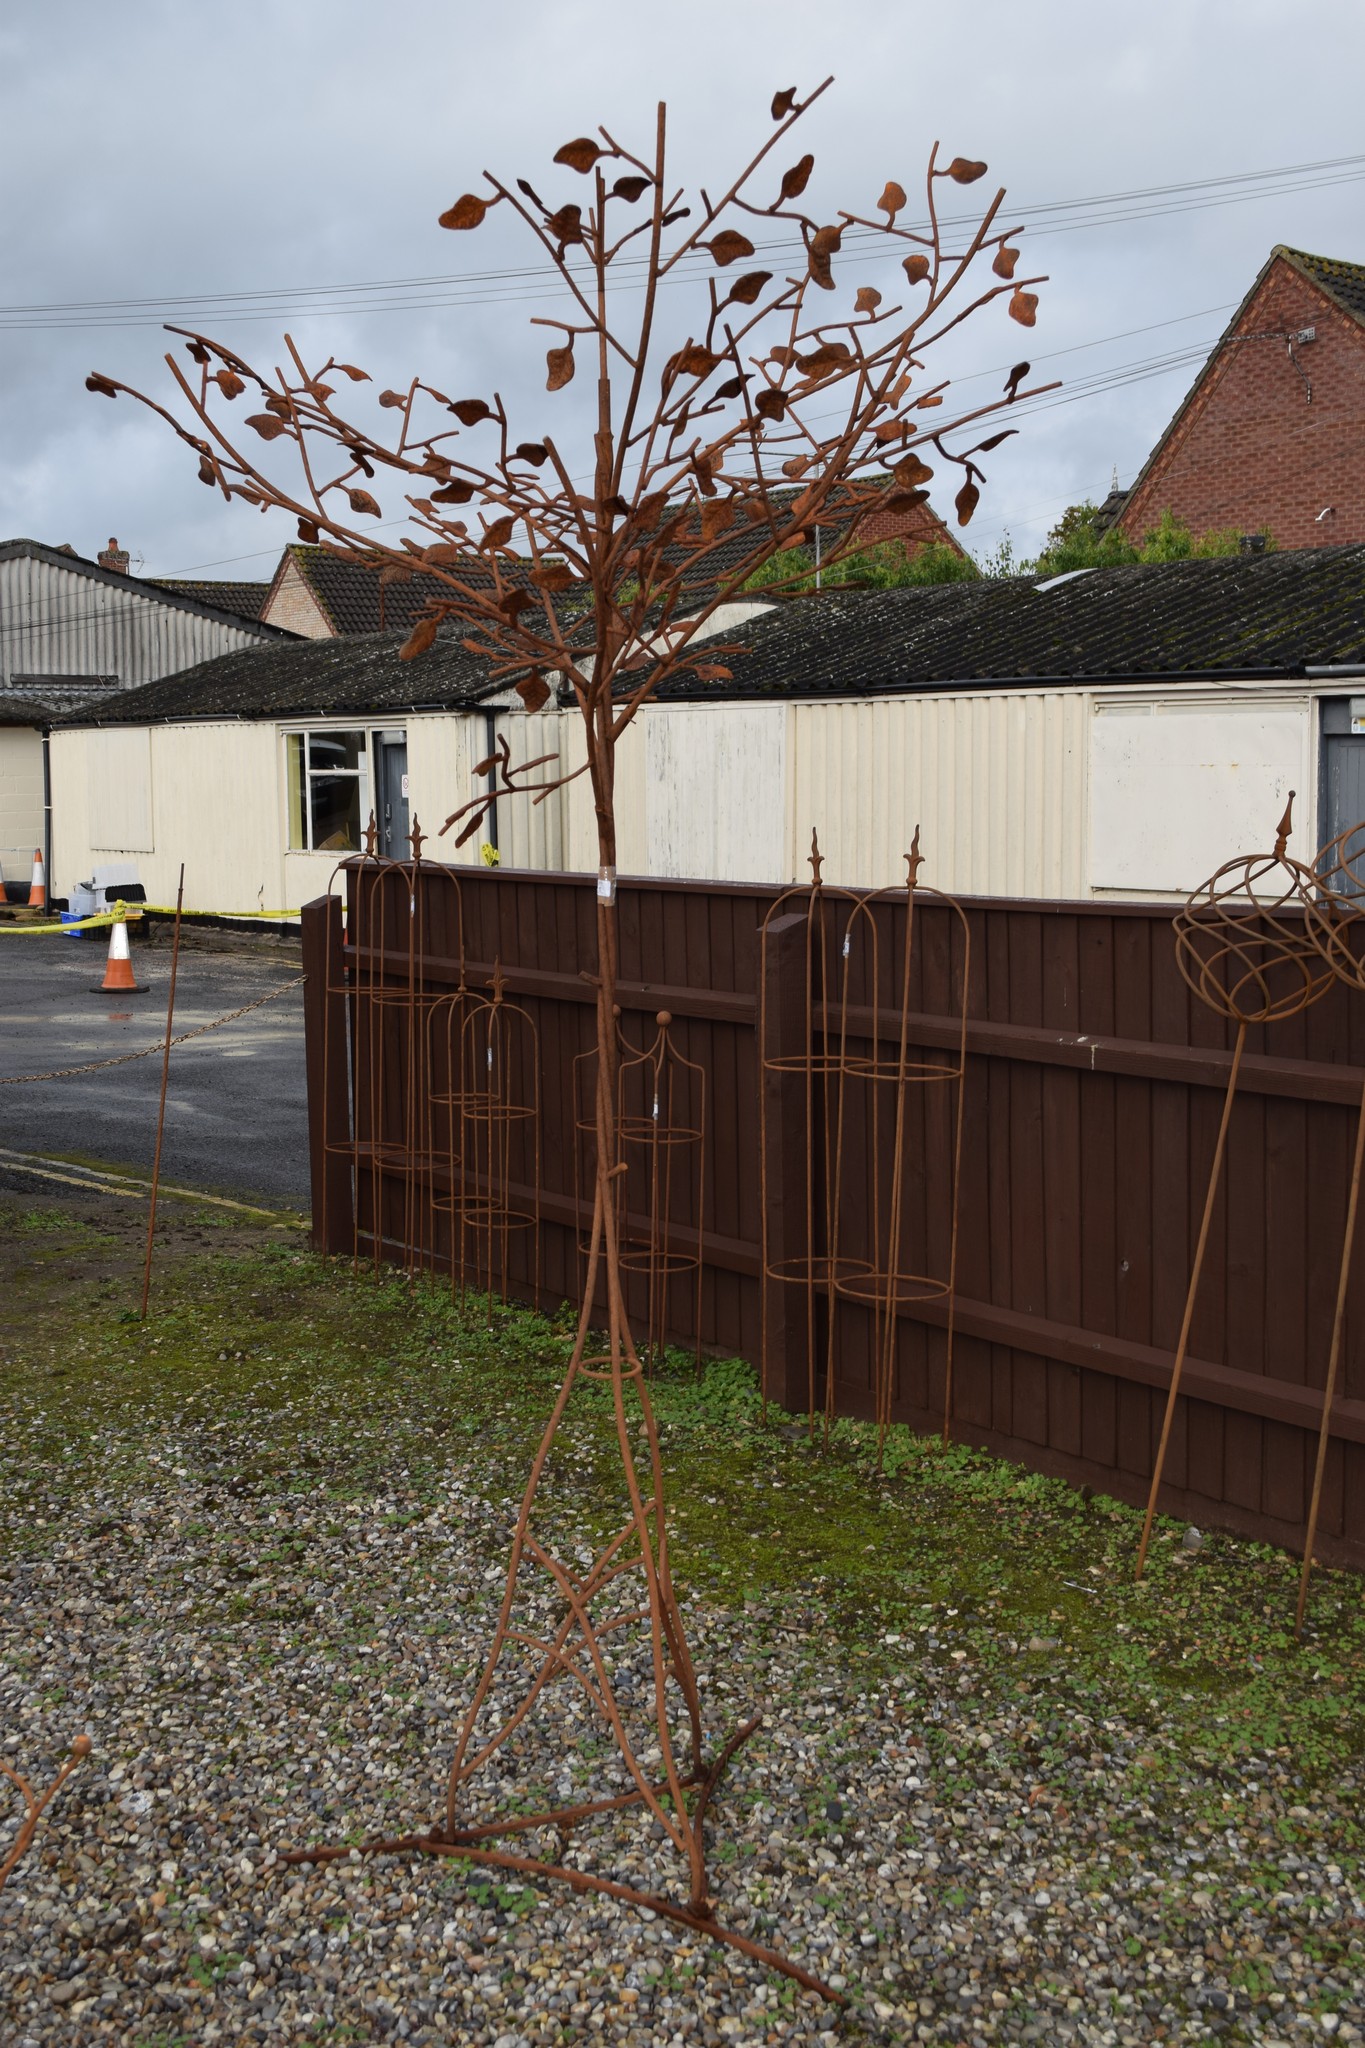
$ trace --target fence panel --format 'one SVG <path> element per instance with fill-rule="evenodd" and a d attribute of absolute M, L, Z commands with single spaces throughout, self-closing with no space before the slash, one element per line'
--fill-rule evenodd
<path fill-rule="evenodd" d="M 957 1299 L 954 1432 L 970 1441 L 1136 1502 L 1145 1497 L 1230 1057 L 1229 1033 L 1192 998 L 1176 970 L 1168 907 L 982 899 L 966 903 L 972 950 Z M 439 900 L 407 944 L 409 869 L 392 868 L 381 896 L 351 870 L 347 945 L 324 898 L 303 912 L 309 963 L 334 992 L 308 1005 L 309 1084 L 315 1167 L 315 1237 L 328 1250 L 449 1264 L 451 1177 L 430 1137 L 441 1116 L 424 1103 L 414 1123 L 407 1074 L 429 1090 L 422 1030 L 406 1041 L 385 991 L 411 986 L 421 1009 L 461 985 L 483 991 L 498 969 L 538 1034 L 541 1115 L 539 1229 L 516 1237 L 509 1267 L 515 1291 L 550 1306 L 577 1297 L 590 1188 L 575 1096 L 593 1038 L 594 891 L 590 876 L 460 870 L 460 906 Z M 1286 1026 L 1251 1029 L 1163 1498 L 1174 1511 L 1293 1547 L 1300 1543 L 1325 1369 L 1355 1113 L 1365 1072 L 1365 1005 L 1338 990 Z M 706 1070 L 706 1134 L 701 1341 L 712 1350 L 760 1358 L 764 1198 L 772 1257 L 797 1255 L 806 1241 L 804 1087 L 760 1068 L 759 977 L 766 971 L 769 1029 L 796 1045 L 804 1027 L 803 918 L 785 918 L 763 957 L 759 929 L 778 892 L 767 887 L 644 880 L 620 884 L 620 1000 L 625 1040 L 642 1048 L 667 1009 L 680 1052 Z M 1318 1554 L 1365 1567 L 1365 1244 L 1358 1243 L 1343 1378 L 1335 1413 Z M 909 1234 L 929 1264 L 945 1258 L 952 1123 L 944 1089 L 921 1089 L 907 1111 Z M 957 1043 L 951 996 L 960 967 L 950 912 L 926 898 L 917 907 L 911 998 L 913 1042 L 946 1055 Z M 895 1416 L 925 1430 L 942 1422 L 945 1304 L 931 1299 L 908 1307 L 897 1322 Z M 898 1030 L 903 909 L 880 904 L 881 983 L 853 989 L 849 1028 L 869 1044 Z M 808 1401 L 805 1293 L 772 1290 L 770 1388 L 786 1407 Z M 838 1306 L 835 1403 L 842 1413 L 873 1412 L 870 1317 L 844 1302 Z M 677 1283 L 669 1298 L 672 1337 L 693 1341 L 695 1288 Z M 873 1195 L 870 1164 L 847 1183 L 848 1230 L 862 1230 Z M 696 1246 L 696 1215 L 684 1204 L 670 1225 L 677 1249 Z M 867 1149 L 873 1112 L 854 1106 L 848 1128 Z M 767 1172 L 761 1146 L 761 1090 L 769 1104 Z M 632 1309 L 643 1315 L 643 1281 L 632 1280 Z"/>

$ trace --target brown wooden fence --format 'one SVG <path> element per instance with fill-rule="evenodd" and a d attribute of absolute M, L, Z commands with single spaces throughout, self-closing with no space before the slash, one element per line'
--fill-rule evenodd
<path fill-rule="evenodd" d="M 1134 1502 L 1145 1498 L 1230 1057 L 1225 1028 L 1192 999 L 1176 969 L 1168 909 L 1156 905 L 968 900 L 972 944 L 953 1429 L 967 1441 Z M 1330 1332 L 1355 1114 L 1365 1073 L 1365 1005 L 1336 990 L 1296 1021 L 1251 1033 L 1163 1496 L 1170 1511 L 1296 1548 L 1301 1543 Z M 442 1174 L 411 1115 L 403 1003 L 375 1001 L 410 974 L 427 998 L 455 988 L 460 974 L 456 915 L 438 900 L 410 920 L 405 875 L 395 870 L 384 914 L 353 910 L 343 948 L 340 903 L 325 898 L 303 910 L 315 1240 L 328 1251 L 396 1257 L 415 1244 L 438 1266 L 450 1253 Z M 660 1008 L 672 1012 L 680 1047 L 708 1076 L 702 1341 L 713 1350 L 759 1359 L 761 1242 L 759 928 L 777 892 L 759 887 L 643 881 L 620 885 L 622 1027 L 640 1043 Z M 549 1305 L 578 1294 L 578 1240 L 590 1217 L 575 1137 L 575 1058 L 592 1043 L 594 896 L 590 877 L 460 871 L 465 983 L 485 984 L 498 962 L 539 1033 L 539 1231 L 519 1234 L 513 1256 L 517 1289 Z M 1318 1555 L 1365 1566 L 1365 1300 L 1357 1271 L 1324 1493 Z M 906 1311 L 898 1330 L 895 1417 L 921 1429 L 937 1427 L 943 1400 L 944 1307 L 930 1301 Z M 948 913 L 925 903 L 916 948 L 914 1037 L 926 1047 L 952 1046 Z M 805 1202 L 797 1199 L 790 1101 L 773 1095 L 768 1184 L 771 1256 L 801 1250 Z M 912 1135 L 924 1244 L 941 1252 L 950 1119 L 927 1109 Z M 808 1400 L 800 1289 L 780 1290 L 769 1387 L 783 1405 L 802 1410 Z M 797 932 L 766 954 L 769 1033 L 804 1029 Z M 835 1398 L 842 1413 L 872 1410 L 867 1334 L 840 1312 Z M 690 1339 L 692 1288 L 674 1286 L 673 1335 Z M 680 1248 L 696 1239 L 683 1211 L 673 1231 Z M 882 996 L 865 990 L 868 1029 Z"/>

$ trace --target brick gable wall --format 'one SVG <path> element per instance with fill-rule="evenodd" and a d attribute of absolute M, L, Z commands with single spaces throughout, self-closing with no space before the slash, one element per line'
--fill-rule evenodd
<path fill-rule="evenodd" d="M 1197 534 L 1232 527 L 1248 532 L 1268 532 L 1281 549 L 1365 542 L 1365 330 L 1281 256 L 1275 261 L 1216 354 L 1203 383 L 1128 500 L 1117 524 L 1130 539 L 1140 540 L 1168 508 Z M 1295 331 L 1314 326 L 1317 339 L 1294 351 L 1312 386 L 1312 403 L 1282 339 L 1236 340 L 1232 337 Z M 1316 516 L 1329 505 L 1334 513 L 1320 522 Z"/>

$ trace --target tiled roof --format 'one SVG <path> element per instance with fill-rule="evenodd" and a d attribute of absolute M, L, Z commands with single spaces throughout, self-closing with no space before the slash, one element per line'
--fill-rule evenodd
<path fill-rule="evenodd" d="M 160 588 L 186 597 L 201 604 L 228 611 L 245 618 L 259 619 L 272 586 L 267 582 L 243 581 L 217 581 L 205 579 L 150 579 Z"/>
<path fill-rule="evenodd" d="M 39 726 L 47 723 L 55 708 L 49 701 L 26 693 L 0 693 L 0 725 L 11 726 Z"/>
<path fill-rule="evenodd" d="M 381 564 L 341 558 L 321 545 L 294 543 L 286 549 L 337 635 L 368 634 L 411 627 L 430 599 L 440 595 L 440 585 L 416 573 L 408 581 L 381 582 Z M 688 595 L 693 602 L 702 602 L 720 578 L 744 560 L 752 541 L 751 529 L 741 527 L 730 542 L 714 549 L 689 582 Z M 905 537 L 919 544 L 936 541 L 957 545 L 926 502 L 904 520 Z M 506 582 L 529 584 L 529 564 L 503 557 L 501 567 Z M 820 522 L 823 533 L 837 534 L 844 522 L 835 506 Z M 666 551 L 666 560 L 677 563 L 692 550 L 681 540 Z M 770 493 L 774 504 L 785 505 L 797 494 L 792 486 Z"/>
<path fill-rule="evenodd" d="M 721 637 L 744 651 L 724 660 L 733 679 L 712 684 L 664 683 L 660 698 L 855 697 L 988 682 L 1064 682 L 1302 674 L 1307 667 L 1365 664 L 1365 546 L 1096 569 L 1052 581 L 1023 577 L 872 592 L 832 592 L 784 603 Z"/>
<path fill-rule="evenodd" d="M 433 646 L 414 663 L 398 659 L 405 633 L 308 640 L 290 638 L 287 643 L 236 651 L 164 679 L 121 692 L 98 710 L 65 718 L 66 724 L 144 724 L 208 719 L 322 717 L 464 706 L 491 692 L 487 663 L 461 647 L 458 630 L 442 630 Z"/>
<path fill-rule="evenodd" d="M 1274 252 L 1286 258 L 1323 290 L 1344 310 L 1360 323 L 1365 324 L 1365 265 L 1318 256 L 1281 245 Z"/>

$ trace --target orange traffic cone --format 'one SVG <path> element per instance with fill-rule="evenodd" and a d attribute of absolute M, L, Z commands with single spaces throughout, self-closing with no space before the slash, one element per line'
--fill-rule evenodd
<path fill-rule="evenodd" d="M 131 960 L 127 926 L 121 910 L 116 913 L 111 929 L 104 981 L 92 992 L 125 994 L 147 992 L 149 985 L 135 983 Z"/>
<path fill-rule="evenodd" d="M 47 897 L 44 866 L 41 849 L 35 849 L 28 906 L 32 908 L 46 908 Z"/>

